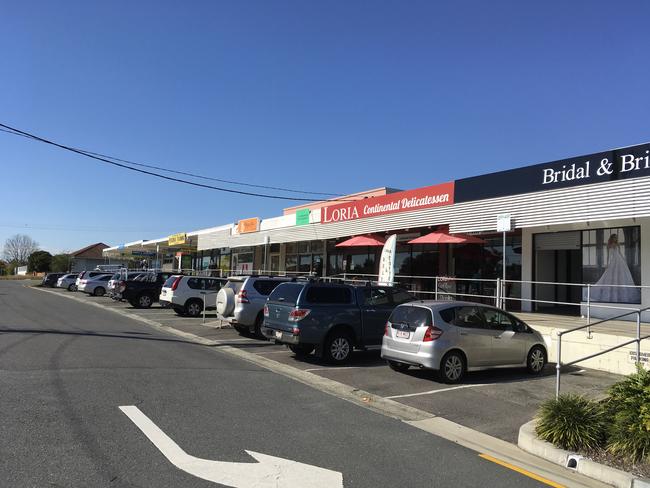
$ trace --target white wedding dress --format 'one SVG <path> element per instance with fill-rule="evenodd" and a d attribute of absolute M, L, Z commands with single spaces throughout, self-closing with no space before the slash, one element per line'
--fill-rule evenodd
<path fill-rule="evenodd" d="M 591 302 L 617 303 L 640 303 L 640 289 L 635 287 L 634 281 L 625 259 L 617 246 L 609 249 L 609 261 L 606 269 L 601 277 L 595 284 L 591 286 L 590 295 Z M 628 285 L 631 287 L 613 286 L 610 285 Z"/>

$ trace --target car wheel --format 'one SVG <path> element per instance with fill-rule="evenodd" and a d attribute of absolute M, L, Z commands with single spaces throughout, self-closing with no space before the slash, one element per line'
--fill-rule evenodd
<path fill-rule="evenodd" d="M 70 284 L 69 286 L 68 284 L 67 290 L 71 292 L 74 291 L 75 286 L 74 284 Z"/>
<path fill-rule="evenodd" d="M 410 367 L 410 365 L 405 363 L 400 362 L 391 360 L 388 360 L 388 365 L 393 371 L 400 372 L 402 373 L 407 371 Z"/>
<path fill-rule="evenodd" d="M 141 294 L 143 295 L 138 296 L 136 303 L 134 306 L 137 308 L 150 308 L 153 302 L 152 297 L 146 294 Z"/>
<path fill-rule="evenodd" d="M 348 361 L 353 351 L 353 342 L 348 332 L 342 330 L 340 331 L 336 331 L 330 334 L 325 342 L 324 353 L 325 359 L 329 362 L 337 364 L 342 364 Z"/>
<path fill-rule="evenodd" d="M 105 295 L 105 288 L 101 287 L 96 287 L 93 292 L 93 295 L 97 297 L 100 297 Z"/>
<path fill-rule="evenodd" d="M 298 357 L 302 357 L 306 356 L 310 354 L 315 350 L 315 346 L 311 345 L 303 344 L 293 344 L 288 346 L 291 351 Z"/>
<path fill-rule="evenodd" d="M 261 330 L 264 321 L 264 317 L 262 313 L 260 313 L 256 318 L 254 326 L 254 332 L 258 339 L 259 338 L 264 340 L 268 340 L 267 339 L 263 334 Z"/>
<path fill-rule="evenodd" d="M 439 376 L 443 382 L 451 384 L 460 382 L 463 377 L 464 377 L 466 368 L 464 357 L 459 352 L 453 351 L 444 356 L 440 363 Z"/>
<path fill-rule="evenodd" d="M 197 317 L 201 315 L 203 311 L 203 305 L 201 301 L 197 299 L 192 299 L 187 302 L 185 306 L 185 312 L 188 316 L 193 317 Z"/>
<path fill-rule="evenodd" d="M 527 357 L 527 361 L 526 365 L 528 373 L 535 375 L 541 374 L 545 366 L 547 361 L 546 354 L 545 350 L 540 346 L 533 346 L 529 352 Z"/>

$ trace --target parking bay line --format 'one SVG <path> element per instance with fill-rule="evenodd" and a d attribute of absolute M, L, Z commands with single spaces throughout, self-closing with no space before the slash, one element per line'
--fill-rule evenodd
<path fill-rule="evenodd" d="M 520 468 L 509 463 L 484 453 L 479 454 L 479 458 L 480 457 L 487 460 L 519 473 L 523 475 L 545 484 L 554 488 L 565 488 L 564 485 L 559 484 L 522 468 Z"/>
<path fill-rule="evenodd" d="M 484 386 L 489 386 L 489 384 L 469 384 L 465 385 L 462 385 L 434 390 L 431 390 L 423 392 L 407 394 L 398 395 L 383 397 L 386 399 L 395 399 L 427 395 L 461 389 L 477 387 Z"/>

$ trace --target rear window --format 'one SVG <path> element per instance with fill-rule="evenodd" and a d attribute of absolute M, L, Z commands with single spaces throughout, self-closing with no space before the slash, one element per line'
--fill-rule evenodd
<path fill-rule="evenodd" d="M 459 327 L 468 328 L 486 328 L 484 320 L 479 307 L 473 306 L 463 306 L 461 307 L 455 307 L 443 310 L 439 312 L 440 315 L 443 320 L 448 323 Z"/>
<path fill-rule="evenodd" d="M 308 288 L 306 296 L 306 302 L 314 304 L 349 304 L 352 300 L 352 294 L 350 289 L 346 287 L 316 286 L 312 286 Z"/>
<path fill-rule="evenodd" d="M 163 287 L 167 288 L 171 288 L 176 278 L 176 276 L 172 276 L 168 278 L 163 285 Z"/>
<path fill-rule="evenodd" d="M 407 306 L 398 306 L 392 313 L 389 319 L 390 324 L 407 324 L 411 330 L 414 330 L 418 327 L 432 325 L 432 318 L 431 311 L 428 309 L 423 307 Z"/>
<path fill-rule="evenodd" d="M 205 283 L 205 289 L 208 290 L 215 291 L 220 289 L 225 282 L 227 280 L 221 279 L 216 279 L 206 278 L 204 279 Z"/>
<path fill-rule="evenodd" d="M 192 289 L 203 289 L 203 279 L 199 278 L 188 278 L 187 283 L 188 287 Z"/>
<path fill-rule="evenodd" d="M 256 280 L 253 284 L 253 288 L 262 295 L 266 296 L 270 295 L 275 288 L 282 283 L 282 281 L 276 280 Z"/>
<path fill-rule="evenodd" d="M 270 295 L 268 299 L 269 302 L 296 305 L 299 296 L 304 287 L 302 284 L 290 283 L 282 283 L 276 287 Z"/>
<path fill-rule="evenodd" d="M 100 276 L 99 281 L 109 281 L 111 279 L 111 275 L 106 275 L 101 277 Z"/>

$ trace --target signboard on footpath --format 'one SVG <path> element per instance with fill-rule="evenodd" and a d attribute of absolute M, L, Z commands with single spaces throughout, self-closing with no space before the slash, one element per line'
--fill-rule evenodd
<path fill-rule="evenodd" d="M 403 212 L 414 211 L 434 207 L 450 205 L 454 204 L 454 181 L 442 184 L 400 192 L 328 206 L 321 209 L 321 223 L 325 224 L 330 223 L 353 220 Z"/>
<path fill-rule="evenodd" d="M 240 234 L 256 232 L 259 231 L 260 219 L 256 217 L 255 218 L 251 218 L 240 220 L 237 225 L 237 232 Z"/>

